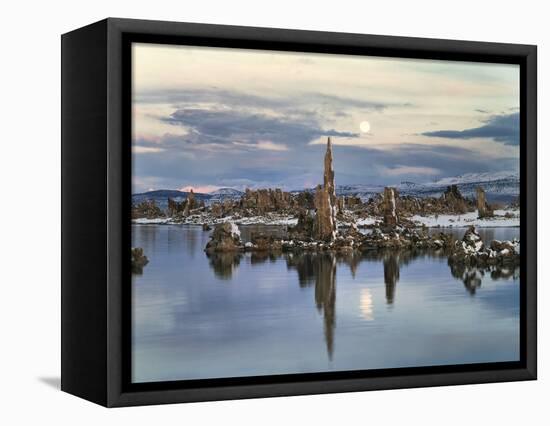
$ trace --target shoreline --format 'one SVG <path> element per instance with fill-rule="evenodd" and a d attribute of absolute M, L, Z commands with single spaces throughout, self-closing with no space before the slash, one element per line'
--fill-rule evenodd
<path fill-rule="evenodd" d="M 188 223 L 164 221 L 143 221 L 138 222 L 132 219 L 131 225 L 142 226 L 160 225 L 161 226 L 195 226 L 199 227 L 203 224 L 197 223 Z M 439 225 L 433 226 L 426 226 L 427 229 L 467 229 L 470 225 L 463 224 L 465 225 L 455 225 L 443 226 Z M 287 224 L 269 223 L 242 223 L 232 222 L 240 226 L 256 226 L 260 225 L 269 226 L 288 226 Z M 475 227 L 483 229 L 496 228 L 519 228 L 521 225 L 495 225 L 491 224 L 484 226 L 480 226 L 476 224 Z M 413 228 L 416 229 L 421 229 L 423 225 L 418 225 Z M 349 228 L 349 226 L 342 226 L 343 229 Z M 367 226 L 362 229 L 369 229 Z M 221 224 L 225 222 L 217 222 Z"/>
<path fill-rule="evenodd" d="M 492 218 L 478 219 L 477 212 L 469 212 L 462 215 L 441 214 L 436 219 L 435 215 L 426 216 L 414 215 L 409 220 L 414 224 L 414 228 L 426 227 L 432 229 L 465 229 L 472 225 L 478 228 L 520 228 L 519 210 L 515 209 L 495 210 L 496 216 Z M 226 222 L 231 222 L 241 226 L 255 226 L 259 225 L 272 226 L 294 226 L 299 222 L 297 218 L 290 216 L 259 216 L 236 218 L 232 216 L 216 219 L 200 215 L 193 215 L 183 221 L 170 218 L 140 218 L 131 220 L 131 225 L 191 225 L 202 226 L 203 224 L 214 225 Z M 368 229 L 376 226 L 382 222 L 382 218 L 374 217 L 358 218 L 356 224 L 359 228 Z M 338 227 L 344 229 L 351 227 L 351 222 L 338 221 Z M 514 217 L 504 217 L 508 213 Z"/>

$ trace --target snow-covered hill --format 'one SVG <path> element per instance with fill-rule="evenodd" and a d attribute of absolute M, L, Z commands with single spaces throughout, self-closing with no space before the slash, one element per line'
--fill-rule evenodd
<path fill-rule="evenodd" d="M 145 201 L 153 201 L 162 209 L 166 209 L 168 202 L 168 197 L 175 201 L 180 202 L 186 199 L 189 193 L 187 192 L 176 190 L 155 190 L 142 193 L 132 195 L 132 205 L 140 204 L 138 203 Z M 209 194 L 195 193 L 195 198 L 198 200 L 203 200 L 206 202 L 210 198 Z"/>
<path fill-rule="evenodd" d="M 467 197 L 474 197 L 477 185 L 483 187 L 486 192 L 488 201 L 493 202 L 509 203 L 515 201 L 519 195 L 519 177 L 517 173 L 510 173 L 500 172 L 498 173 L 471 173 L 453 177 L 448 177 L 432 182 L 416 183 L 408 181 L 402 182 L 396 187 L 401 195 L 407 195 L 419 197 L 439 197 L 449 185 L 457 185 L 462 194 Z M 144 200 L 155 200 L 158 206 L 164 210 L 167 206 L 167 201 L 169 197 L 177 201 L 182 201 L 187 198 L 188 193 L 174 190 L 156 190 L 132 196 L 132 203 L 136 204 Z M 384 191 L 384 185 L 356 184 L 352 185 L 337 185 L 336 189 L 337 195 L 357 195 L 364 201 Z M 195 193 L 196 199 L 205 201 L 207 205 L 222 202 L 227 199 L 239 200 L 244 193 L 234 188 L 221 188 L 209 193 Z M 315 191 L 313 189 L 291 191 L 295 194 L 304 191 Z"/>
<path fill-rule="evenodd" d="M 227 199 L 236 200 L 240 199 L 244 193 L 243 192 L 233 188 L 220 188 L 219 190 L 213 191 L 208 194 L 210 196 L 207 203 L 222 202 Z"/>
<path fill-rule="evenodd" d="M 177 190 L 156 190 L 151 191 L 132 195 L 132 204 L 134 205 L 144 201 L 155 201 L 158 206 L 162 209 L 167 209 L 168 197 L 178 202 L 184 201 L 190 193 Z M 239 200 L 244 193 L 241 191 L 231 188 L 221 188 L 217 190 L 209 193 L 195 193 L 195 198 L 198 200 L 203 200 L 207 205 L 216 202 L 222 202 L 226 199 Z"/>
<path fill-rule="evenodd" d="M 471 173 L 453 177 L 448 177 L 432 182 L 421 183 L 407 182 L 403 182 L 396 186 L 401 195 L 408 195 L 420 197 L 439 197 L 449 185 L 457 185 L 462 194 L 467 197 L 474 197 L 475 193 L 476 187 L 480 186 L 486 191 L 487 197 L 489 202 L 497 202 L 508 203 L 516 200 L 519 194 L 519 177 L 517 173 L 501 172 L 496 173 Z M 365 201 L 377 194 L 382 192 L 384 187 L 381 185 L 360 185 L 339 185 L 336 189 L 338 195 L 357 195 Z"/>

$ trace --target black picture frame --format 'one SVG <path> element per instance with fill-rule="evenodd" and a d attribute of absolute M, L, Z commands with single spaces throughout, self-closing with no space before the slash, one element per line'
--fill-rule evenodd
<path fill-rule="evenodd" d="M 215 400 L 481 383 L 536 379 L 537 323 L 537 199 L 537 53 L 536 46 L 525 45 L 320 32 L 110 18 L 62 35 L 62 390 L 107 407 Z M 144 42 L 360 55 L 520 64 L 520 152 L 521 218 L 520 361 L 514 362 L 270 376 L 134 384 L 130 383 L 130 237 L 131 161 L 130 148 L 131 112 L 130 46 L 131 42 Z"/>

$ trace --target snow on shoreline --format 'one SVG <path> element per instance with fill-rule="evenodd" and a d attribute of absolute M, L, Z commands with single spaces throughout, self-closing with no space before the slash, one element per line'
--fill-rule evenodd
<path fill-rule="evenodd" d="M 276 215 L 241 217 L 235 218 L 231 216 L 215 219 L 208 216 L 194 215 L 189 217 L 184 221 L 175 221 L 171 218 L 159 218 L 149 219 L 145 218 L 133 219 L 131 223 L 145 225 L 143 224 L 182 225 L 202 225 L 203 223 L 214 224 L 227 222 L 231 222 L 237 225 L 282 225 L 293 226 L 297 224 L 298 220 L 292 216 Z"/>
<path fill-rule="evenodd" d="M 495 218 L 478 219 L 477 211 L 458 215 L 442 214 L 437 216 L 433 215 L 426 216 L 414 215 L 409 219 L 418 226 L 424 225 L 431 228 L 444 227 L 464 228 L 473 225 L 478 228 L 499 227 L 520 227 L 519 209 L 514 210 L 495 210 Z M 159 225 L 172 224 L 201 225 L 204 223 L 215 224 L 226 222 L 231 222 L 237 225 L 276 225 L 293 226 L 297 224 L 298 219 L 292 216 L 269 214 L 265 216 L 238 217 L 228 216 L 223 218 L 213 219 L 209 216 L 205 215 L 194 215 L 190 216 L 183 222 L 179 222 L 175 221 L 171 218 L 156 218 L 152 219 L 142 218 L 132 220 L 132 224 L 155 224 Z M 356 226 L 361 227 L 370 226 L 380 222 L 380 218 L 370 217 L 357 219 Z M 350 226 L 350 224 L 345 222 L 339 222 L 339 226 Z M 507 213 L 514 217 L 503 217 Z"/>
<path fill-rule="evenodd" d="M 132 223 L 135 224 L 169 224 L 171 220 L 170 218 L 154 218 L 150 219 L 146 218 L 139 218 L 135 219 L 132 219 Z"/>
<path fill-rule="evenodd" d="M 497 227 L 519 227 L 520 225 L 519 210 L 494 210 L 495 217 L 492 218 L 478 219 L 478 215 L 477 211 L 473 212 L 469 212 L 461 215 L 456 215 L 442 214 L 437 216 L 433 215 L 427 216 L 414 215 L 411 219 L 416 225 L 424 225 L 428 227 L 466 227 L 473 225 L 478 228 Z M 514 217 L 503 217 L 507 213 L 511 213 Z"/>

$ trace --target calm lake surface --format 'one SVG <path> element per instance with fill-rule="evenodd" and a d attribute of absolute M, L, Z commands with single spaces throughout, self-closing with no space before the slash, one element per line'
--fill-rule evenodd
<path fill-rule="evenodd" d="M 251 254 L 207 256 L 203 250 L 211 234 L 193 225 L 135 225 L 132 229 L 133 246 L 142 247 L 149 260 L 141 275 L 133 275 L 132 292 L 133 382 L 141 382 L 386 368 L 519 360 L 519 269 L 486 271 L 467 269 L 450 270 L 446 257 L 423 253 L 372 253 L 367 255 L 289 254 L 275 256 Z M 519 228 L 480 229 L 483 239 L 519 239 Z M 240 226 L 244 240 L 249 239 L 252 227 Z M 465 229 L 448 230 L 462 237 Z M 261 228 L 277 233 L 277 227 Z"/>

